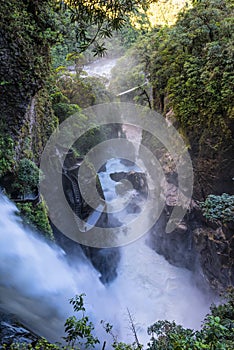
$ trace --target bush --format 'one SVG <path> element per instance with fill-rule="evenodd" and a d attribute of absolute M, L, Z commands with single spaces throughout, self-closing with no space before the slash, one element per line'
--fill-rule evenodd
<path fill-rule="evenodd" d="M 52 229 L 49 222 L 48 215 L 48 210 L 46 205 L 44 201 L 42 199 L 41 202 L 37 205 L 36 206 L 31 203 L 17 203 L 17 207 L 18 207 L 25 223 L 28 224 L 41 233 L 47 238 L 51 240 L 54 240 Z"/>
<path fill-rule="evenodd" d="M 234 289 L 230 290 L 226 302 L 217 306 L 212 306 L 210 314 L 205 318 L 202 329 L 198 331 L 186 329 L 174 322 L 164 321 L 159 321 L 148 328 L 148 333 L 151 337 L 146 350 L 199 350 L 203 349 L 212 350 L 234 350 Z M 24 344 L 13 344 L 10 348 L 11 350 L 24 349 L 42 349 L 46 350 L 51 349 L 71 349 L 83 349 L 93 348 L 97 344 L 101 342 L 91 334 L 94 329 L 93 325 L 85 314 L 85 308 L 82 294 L 71 299 L 70 302 L 73 306 L 74 312 L 82 312 L 82 317 L 79 319 L 74 316 L 68 318 L 65 324 L 66 335 L 64 338 L 69 346 L 65 346 L 49 344 L 45 339 L 39 340 L 35 346 Z M 107 349 L 104 342 L 102 348 L 108 350 L 110 349 L 121 350 L 141 350 L 145 347 L 137 342 L 131 344 L 127 344 L 117 341 L 117 337 L 112 332 L 112 326 L 108 322 L 104 326 L 105 330 L 113 337 L 114 341 L 112 345 Z M 131 328 L 134 330 L 135 339 L 137 337 L 134 326 L 130 317 Z M 79 345 L 84 346 L 80 348 Z"/>
<path fill-rule="evenodd" d="M 219 222 L 219 221 L 223 223 L 227 222 L 232 221 L 234 220 L 234 195 L 231 195 L 224 193 L 223 194 L 219 196 L 215 195 L 209 195 L 206 199 L 205 201 L 200 203 L 200 207 L 202 208 L 203 215 L 208 219 L 215 222 Z"/>
<path fill-rule="evenodd" d="M 16 168 L 16 178 L 14 183 L 12 186 L 15 190 L 19 192 L 19 194 L 25 195 L 26 194 L 34 193 L 37 188 L 39 181 L 40 175 L 40 171 L 36 164 L 32 161 L 26 158 L 21 159 L 19 163 L 17 170 Z"/>
<path fill-rule="evenodd" d="M 13 166 L 15 162 L 14 159 L 15 152 L 14 151 L 14 142 L 10 136 L 2 134 L 1 136 L 0 134 L 0 178 L 2 177 L 8 172 L 12 171 Z"/>
<path fill-rule="evenodd" d="M 150 342 L 148 346 L 147 350 L 199 350 L 203 349 L 216 350 L 230 350 L 234 349 L 234 293 L 232 289 L 229 294 L 226 303 L 216 306 L 211 307 L 211 313 L 206 317 L 201 330 L 200 331 L 196 331 L 189 329 L 185 329 L 182 327 L 177 325 L 173 322 L 165 321 L 158 321 L 148 329 L 148 332 L 151 336 Z"/>

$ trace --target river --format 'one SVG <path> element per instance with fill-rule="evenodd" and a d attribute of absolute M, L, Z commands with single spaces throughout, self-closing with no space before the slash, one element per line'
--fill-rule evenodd
<path fill-rule="evenodd" d="M 137 333 L 141 342 L 146 343 L 148 339 L 147 334 L 147 327 L 159 319 L 174 320 L 186 327 L 199 328 L 202 320 L 209 310 L 211 298 L 199 289 L 195 282 L 193 273 L 186 269 L 173 266 L 168 263 L 164 257 L 157 254 L 146 244 L 147 235 L 132 243 L 120 248 L 121 259 L 117 271 L 118 275 L 114 281 L 108 285 L 103 285 L 99 280 L 100 275 L 94 268 L 88 259 L 80 252 L 80 259 L 73 262 L 67 260 L 65 252 L 54 244 L 49 244 L 29 229 L 24 227 L 20 219 L 17 215 L 15 206 L 4 196 L 0 194 L 0 253 L 1 257 L 0 266 L 0 307 L 6 311 L 14 314 L 25 324 L 39 334 L 45 336 L 51 341 L 61 341 L 65 319 L 73 313 L 68 300 L 76 294 L 86 293 L 85 299 L 87 312 L 96 327 L 96 332 L 101 339 L 107 339 L 99 322 L 104 320 L 114 325 L 114 331 L 118 336 L 118 340 L 129 341 L 135 341 L 130 330 L 127 308 L 136 322 Z M 122 171 L 129 171 L 129 167 L 118 159 L 111 159 L 107 162 L 105 171 L 99 174 L 106 200 L 110 202 L 118 196 L 124 196 L 118 189 L 119 184 L 110 179 L 110 173 Z M 123 222 L 131 219 L 136 214 L 127 212 L 123 215 L 117 219 Z M 102 62 L 95 63 L 95 70 L 99 72 L 99 66 L 104 71 Z M 142 199 L 139 195 L 137 203 L 141 208 Z M 137 194 L 134 189 L 129 189 L 131 195 Z"/>

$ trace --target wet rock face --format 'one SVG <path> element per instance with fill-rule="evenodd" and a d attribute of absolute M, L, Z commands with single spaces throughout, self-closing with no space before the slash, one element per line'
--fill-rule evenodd
<path fill-rule="evenodd" d="M 3 345 L 5 345 L 9 346 L 13 343 L 18 343 L 35 344 L 39 339 L 40 338 L 20 324 L 13 316 L 0 312 L 0 349 L 3 349 Z"/>
<path fill-rule="evenodd" d="M 199 254 L 199 259 L 204 272 L 208 280 L 214 288 L 221 290 L 230 286 L 234 286 L 234 225 L 230 223 L 224 226 L 220 226 L 216 228 L 205 225 L 195 230 L 194 231 L 194 239 L 197 250 Z"/>
<path fill-rule="evenodd" d="M 197 256 L 195 243 L 193 239 L 193 234 L 191 229 L 184 220 L 173 232 L 169 233 L 165 232 L 167 223 L 172 209 L 167 207 L 162 213 L 159 219 L 151 231 L 149 240 L 149 244 L 157 253 L 162 255 L 172 264 L 179 267 L 184 267 L 189 269 L 195 271 L 197 263 Z"/>
<path fill-rule="evenodd" d="M 44 0 L 38 1 L 9 0 L 0 2 L 0 20 L 1 24 L 0 29 L 0 104 L 1 108 L 0 119 L 1 131 L 11 136 L 15 142 L 16 159 L 21 158 L 24 153 L 32 152 L 35 161 L 39 163 L 40 155 L 48 138 L 56 125 L 57 121 L 52 112 L 49 94 L 45 87 L 45 82 L 49 76 L 50 68 L 50 40 L 45 38 L 45 33 L 51 24 L 44 17 L 46 14 L 45 6 L 49 6 L 48 1 Z"/>
<path fill-rule="evenodd" d="M 30 99 L 28 88 L 32 88 L 23 85 L 20 90 L 18 85 L 22 77 L 22 72 L 19 72 L 20 68 L 17 68 L 17 64 L 21 64 L 17 61 L 16 63 L 16 57 L 18 57 L 20 62 L 20 50 L 17 46 L 17 44 L 13 44 L 10 39 L 10 34 L 4 30 L 0 30 L 0 46 L 1 50 L 0 59 L 1 63 L 0 68 L 0 75 L 2 82 L 0 98 L 1 108 L 1 119 L 7 121 L 8 126 L 15 131 L 19 130 L 23 123 L 23 118 L 29 105 Z M 35 86 L 32 94 L 35 94 Z"/>
<path fill-rule="evenodd" d="M 152 228 L 149 241 L 150 246 L 158 253 L 162 255 L 172 264 L 180 267 L 184 267 L 194 271 L 198 278 L 206 284 L 208 283 L 215 289 L 221 291 L 229 286 L 234 286 L 234 222 L 225 223 L 225 225 L 219 224 L 215 224 L 205 219 L 202 214 L 201 210 L 194 200 L 191 201 L 190 209 L 181 222 L 174 231 L 170 233 L 166 233 L 166 227 L 172 211 L 177 204 L 178 190 L 178 186 L 174 177 L 176 175 L 171 172 L 171 176 L 166 178 L 166 180 L 162 185 L 165 197 L 165 207 L 163 212 L 154 227 Z"/>
<path fill-rule="evenodd" d="M 221 291 L 230 286 L 234 286 L 234 224 L 229 223 L 222 226 L 218 226 L 206 221 L 202 216 L 199 208 L 195 206 L 191 210 L 185 217 L 182 223 L 172 233 L 166 233 L 165 230 L 172 208 L 167 206 L 152 230 L 149 241 L 150 246 L 158 253 L 162 255 L 171 263 L 176 266 L 188 268 L 193 271 L 199 280 L 203 285 L 208 283 L 214 290 Z"/>
<path fill-rule="evenodd" d="M 136 190 L 141 194 L 147 195 L 148 188 L 147 184 L 147 180 L 146 175 L 145 173 L 133 171 L 128 171 L 130 172 L 118 172 L 110 174 L 111 179 L 117 182 L 119 182 L 125 180 L 126 180 L 131 183 L 132 187 Z"/>
<path fill-rule="evenodd" d="M 90 260 L 95 268 L 100 272 L 100 279 L 103 284 L 108 284 L 115 280 L 117 276 L 117 269 L 119 264 L 120 258 L 120 252 L 118 248 L 109 248 L 101 249 L 88 247 L 84 247 L 85 251 Z"/>

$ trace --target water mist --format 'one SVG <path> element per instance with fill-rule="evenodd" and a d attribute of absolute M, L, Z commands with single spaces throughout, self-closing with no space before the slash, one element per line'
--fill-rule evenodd
<path fill-rule="evenodd" d="M 16 214 L 16 208 L 9 200 L 1 195 L 0 204 L 0 239 L 1 243 L 0 248 L 1 259 L 0 266 L 0 307 L 4 310 L 14 314 L 26 325 L 40 335 L 44 336 L 51 341 L 61 341 L 65 319 L 73 313 L 68 300 L 76 294 L 86 293 L 85 299 L 87 311 L 91 319 L 97 326 L 97 332 L 100 337 L 105 339 L 99 323 L 101 319 L 113 324 L 120 340 L 132 341 L 133 337 L 129 329 L 129 321 L 127 315 L 127 307 L 136 321 L 139 338 L 142 342 L 146 342 L 146 328 L 155 321 L 159 319 L 175 320 L 185 326 L 192 327 L 199 327 L 201 319 L 208 311 L 209 300 L 198 290 L 193 281 L 192 273 L 187 270 L 174 267 L 144 244 L 145 237 L 121 249 L 122 258 L 118 270 L 118 276 L 112 284 L 105 286 L 100 282 L 98 273 L 92 266 L 88 260 L 80 255 L 80 262 L 67 263 L 65 254 L 58 246 L 49 244 L 35 235 L 28 229 L 24 228 L 20 219 Z"/>

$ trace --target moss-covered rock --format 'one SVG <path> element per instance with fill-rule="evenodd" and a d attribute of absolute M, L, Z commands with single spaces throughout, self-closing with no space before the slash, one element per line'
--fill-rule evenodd
<path fill-rule="evenodd" d="M 16 197 L 22 193 L 34 191 L 37 186 L 38 178 L 30 171 L 38 169 L 41 154 L 49 137 L 57 125 L 57 119 L 54 115 L 48 89 L 48 78 L 50 74 L 50 46 L 58 39 L 55 30 L 56 15 L 52 10 L 52 0 L 11 0 L 0 2 L 0 103 L 1 107 L 0 122 L 0 186 L 4 186 L 10 195 L 15 187 Z M 45 205 L 42 201 L 39 205 L 35 206 L 31 203 L 18 204 L 26 218 L 49 237 L 53 234 L 49 224 Z M 23 174 L 21 169 L 24 162 L 24 169 Z"/>
<path fill-rule="evenodd" d="M 32 203 L 17 203 L 17 207 L 19 208 L 20 212 L 20 213 L 23 217 L 25 223 L 28 224 L 34 228 L 37 232 L 42 233 L 47 238 L 51 240 L 54 240 L 54 238 L 52 230 L 49 222 L 48 215 L 48 210 L 46 205 L 43 199 L 42 199 L 39 204 L 35 205 Z"/>
<path fill-rule="evenodd" d="M 53 22 L 48 14 L 51 12 L 44 10 L 48 8 L 50 1 L 44 1 L 11 0 L 0 4 L 0 87 L 1 119 L 6 121 L 10 132 L 17 135 L 20 128 L 23 122 L 24 116 L 32 98 L 42 87 L 50 69 L 50 59 L 49 52 L 51 43 L 54 39 L 52 34 Z"/>
<path fill-rule="evenodd" d="M 5 133 L 4 134 L 4 130 L 1 130 L 0 135 L 0 178 L 4 176 L 8 172 L 12 171 L 14 164 L 14 159 L 15 153 L 14 146 L 14 142 L 12 138 L 9 134 Z"/>

